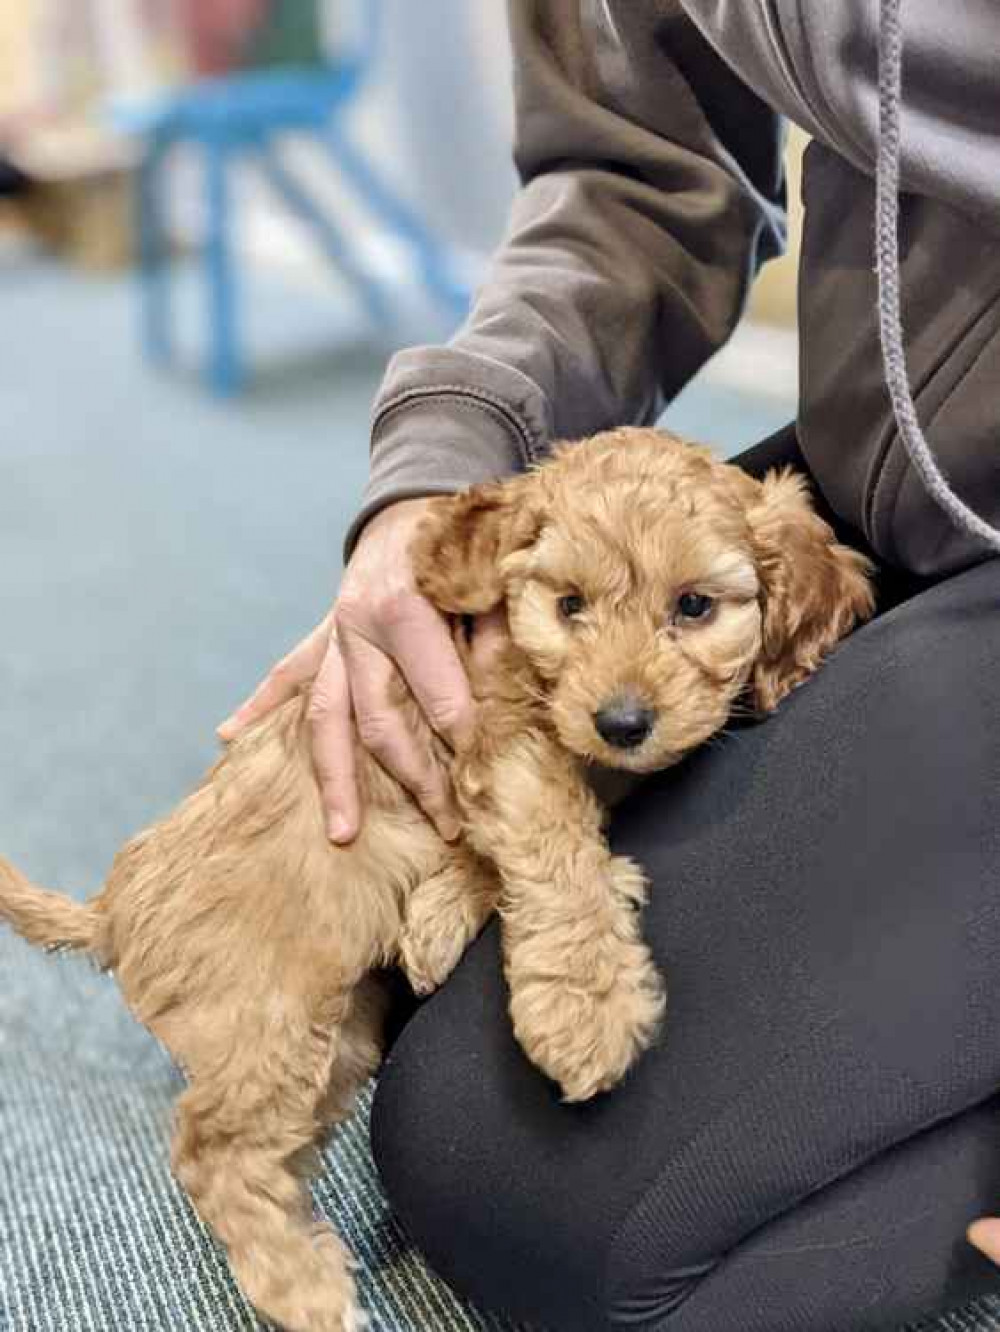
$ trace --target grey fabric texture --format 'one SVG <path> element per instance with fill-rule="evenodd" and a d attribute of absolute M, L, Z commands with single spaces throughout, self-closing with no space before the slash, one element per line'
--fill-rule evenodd
<path fill-rule="evenodd" d="M 913 1326 L 907 1332 L 996 1332 L 1000 1327 L 1000 1297 L 987 1297 L 968 1309 L 957 1311 L 933 1322 L 922 1322 Z"/>
<path fill-rule="evenodd" d="M 414 349 L 390 366 L 376 407 L 370 483 L 347 549 L 370 514 L 398 497 L 457 488 L 525 466 L 560 438 L 573 438 L 613 424 L 648 422 L 731 333 L 756 267 L 780 248 L 782 235 L 781 114 L 816 135 L 806 166 L 806 240 L 801 270 L 802 446 L 817 480 L 839 515 L 865 534 L 881 558 L 920 573 L 952 572 L 983 557 L 983 542 L 953 524 L 910 462 L 883 380 L 878 337 L 873 218 L 878 106 L 878 0 L 825 4 L 802 0 L 577 0 L 556 6 L 537 0 L 509 0 L 517 92 L 517 159 L 522 182 L 508 233 L 466 324 L 447 346 Z M 1000 521 L 1000 460 L 992 406 L 998 371 L 1000 151 L 993 129 L 1000 105 L 1000 67 L 991 56 L 1000 41 L 1000 10 L 988 0 L 970 0 L 945 12 L 937 0 L 911 0 L 906 6 L 906 133 L 901 146 L 901 299 L 906 318 L 911 382 L 931 449 L 953 491 L 988 522 Z"/>
<path fill-rule="evenodd" d="M 878 37 L 881 24 L 880 0 L 838 0 L 835 5 L 806 0 L 683 0 L 684 9 L 703 34 L 763 100 L 868 177 L 874 174 L 879 136 Z M 901 160 L 902 191 L 931 197 L 997 233 L 1000 229 L 1000 184 L 996 173 L 997 148 L 993 127 L 1000 86 L 993 54 L 1000 43 L 1000 12 L 991 0 L 965 0 L 942 8 L 938 0 L 905 0 L 901 13 L 906 49 L 907 125 Z M 617 9 L 630 1 L 618 0 Z"/>
<path fill-rule="evenodd" d="M 778 117 L 730 72 L 674 0 L 578 1 L 553 6 L 544 0 L 509 0 L 517 117 L 516 163 L 522 183 L 506 235 L 465 324 L 446 346 L 413 349 L 391 363 L 375 408 L 370 481 L 360 513 L 348 536 L 348 550 L 369 516 L 396 497 L 449 489 L 508 473 L 545 454 L 554 439 L 577 437 L 624 422 L 651 422 L 733 330 L 758 263 L 781 250 L 784 239 L 783 135 Z"/>
<path fill-rule="evenodd" d="M 904 40 L 899 0 L 883 0 L 879 42 L 880 117 L 876 191 L 877 198 L 876 241 L 880 334 L 886 383 L 892 403 L 895 422 L 908 457 L 927 492 L 949 517 L 955 527 L 1000 554 L 1000 530 L 982 519 L 954 493 L 941 471 L 920 425 L 908 379 L 901 311 L 899 237 L 899 180 L 900 176 L 902 75 Z"/>

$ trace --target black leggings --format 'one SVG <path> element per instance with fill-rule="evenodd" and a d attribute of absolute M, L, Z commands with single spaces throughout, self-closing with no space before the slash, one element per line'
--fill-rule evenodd
<path fill-rule="evenodd" d="M 436 1269 L 479 1303 L 554 1329 L 642 1328 L 689 1332 L 876 1332 L 1000 1287 L 1000 1276 L 962 1238 L 967 1222 L 1000 1204 L 1000 1067 L 1000 562 L 991 561 L 929 589 L 886 587 L 897 604 L 846 642 L 826 668 L 763 723 L 744 727 L 651 782 L 615 816 L 612 844 L 643 863 L 653 883 L 644 931 L 669 982 L 670 1004 L 664 1037 L 617 1092 L 570 1108 L 524 1058 L 511 1036 L 494 926 L 470 951 L 451 982 L 408 1023 L 386 1062 L 374 1109 L 375 1152 L 391 1201 Z M 746 461 L 753 470 L 795 447 L 788 437 Z"/>

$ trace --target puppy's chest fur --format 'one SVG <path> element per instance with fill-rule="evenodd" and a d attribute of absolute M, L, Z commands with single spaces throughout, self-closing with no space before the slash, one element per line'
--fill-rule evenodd
<path fill-rule="evenodd" d="M 499 766 L 498 761 L 517 747 L 537 740 L 550 750 L 562 750 L 548 707 L 547 683 L 520 648 L 508 636 L 485 661 L 474 657 L 475 622 L 466 615 L 456 622 L 456 647 L 469 675 L 477 707 L 477 722 L 474 736 L 468 747 L 457 755 L 453 771 L 457 795 L 469 825 L 468 840 L 475 844 L 475 820 L 502 794 L 493 789 Z M 639 785 L 641 775 L 587 762 L 563 751 L 563 761 L 579 774 L 581 785 L 589 789 L 603 808 L 609 810 L 621 803 Z"/>

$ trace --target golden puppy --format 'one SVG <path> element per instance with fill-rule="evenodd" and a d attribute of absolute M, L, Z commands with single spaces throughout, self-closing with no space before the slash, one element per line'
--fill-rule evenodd
<path fill-rule="evenodd" d="M 505 603 L 511 639 L 488 679 L 477 681 L 478 735 L 453 768 L 468 844 L 500 872 L 504 959 L 515 1036 L 532 1061 L 559 1084 L 567 1100 L 583 1100 L 614 1085 L 651 1040 L 664 1007 L 663 987 L 641 938 L 637 907 L 645 897 L 644 877 L 630 861 L 610 855 L 602 835 L 603 810 L 592 789 L 595 768 L 642 773 L 670 766 L 722 728 L 740 696 L 764 713 L 817 668 L 825 652 L 874 607 L 867 559 L 842 545 L 810 506 L 802 478 L 788 471 L 757 481 L 701 449 L 652 430 L 622 429 L 558 449 L 549 465 L 512 481 L 481 487 L 443 502 L 416 545 L 420 590 L 449 614 L 478 615 Z"/>
<path fill-rule="evenodd" d="M 700 450 L 653 431 L 622 429 L 558 450 L 552 462 L 524 476 L 438 501 L 414 549 L 419 586 L 442 610 L 461 618 L 506 605 L 510 638 L 472 680 L 481 713 L 476 738 L 454 760 L 453 773 L 466 825 L 463 844 L 446 846 L 406 795 L 363 750 L 357 760 L 368 817 L 356 843 L 342 848 L 327 841 L 301 695 L 235 741 L 200 786 L 173 814 L 129 843 L 116 857 L 104 890 L 86 905 L 45 893 L 0 861 L 0 914 L 36 945 L 84 950 L 115 975 L 131 1010 L 172 1052 L 190 1082 L 177 1107 L 172 1166 L 200 1214 L 226 1246 L 235 1276 L 260 1312 L 292 1332 L 348 1332 L 361 1324 L 346 1252 L 333 1234 L 313 1224 L 303 1176 L 322 1130 L 347 1113 L 355 1092 L 380 1059 L 382 1001 L 374 969 L 399 963 L 423 993 L 441 983 L 499 900 L 515 1033 L 528 1055 L 575 1101 L 614 1085 L 652 1038 L 663 1009 L 663 988 L 639 933 L 644 881 L 637 867 L 608 853 L 591 778 L 601 767 L 643 773 L 673 763 L 722 727 L 740 695 L 763 712 L 771 709 L 872 606 L 866 561 L 841 545 L 811 509 L 801 481 L 789 473 L 757 482 Z"/>

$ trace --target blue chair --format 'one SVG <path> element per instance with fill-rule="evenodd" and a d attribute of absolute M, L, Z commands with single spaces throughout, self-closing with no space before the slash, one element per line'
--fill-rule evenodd
<path fill-rule="evenodd" d="M 204 155 L 207 229 L 204 251 L 204 274 L 207 287 L 210 341 L 205 370 L 206 383 L 219 395 L 231 395 L 245 383 L 246 368 L 241 349 L 229 196 L 229 169 L 239 155 L 253 160 L 286 206 L 307 225 L 332 262 L 356 290 L 372 319 L 385 328 L 392 322 L 387 292 L 364 271 L 339 227 L 282 162 L 277 144 L 284 133 L 309 134 L 325 149 L 336 168 L 374 214 L 412 249 L 423 281 L 430 293 L 459 318 L 468 307 L 469 291 L 451 274 L 446 250 L 423 222 L 381 179 L 349 139 L 341 122 L 372 71 L 377 51 L 381 12 L 380 0 L 363 0 L 363 27 L 357 42 L 327 64 L 314 67 L 258 70 L 200 81 L 143 106 L 116 108 L 117 124 L 145 141 L 138 176 L 138 238 L 143 297 L 144 344 L 149 359 L 167 365 L 172 358 L 169 277 L 169 254 L 164 217 L 164 169 L 172 150 L 180 143 L 198 144 Z"/>

